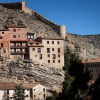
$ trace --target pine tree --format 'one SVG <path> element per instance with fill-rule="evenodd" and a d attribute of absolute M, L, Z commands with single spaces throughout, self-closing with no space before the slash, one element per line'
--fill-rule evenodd
<path fill-rule="evenodd" d="M 13 95 L 13 100 L 24 100 L 26 96 L 25 97 L 24 90 L 21 86 L 22 85 L 18 85 L 17 87 L 16 85 L 16 91 Z"/>
<path fill-rule="evenodd" d="M 95 82 L 91 87 L 90 93 L 91 91 L 91 96 L 92 100 L 100 100 L 100 75 L 97 80 Z"/>
<path fill-rule="evenodd" d="M 65 67 L 64 65 L 63 69 L 65 72 L 65 79 L 63 83 L 63 87 L 62 92 L 59 97 L 61 98 L 58 100 L 85 100 L 87 96 L 87 92 L 89 87 L 88 88 L 88 84 L 87 84 L 90 79 L 89 73 L 79 59 L 79 58 L 76 57 L 75 54 L 70 51 L 68 47 L 66 48 L 65 57 Z"/>

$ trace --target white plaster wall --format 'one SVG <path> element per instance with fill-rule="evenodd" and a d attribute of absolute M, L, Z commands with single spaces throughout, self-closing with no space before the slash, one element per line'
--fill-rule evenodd
<path fill-rule="evenodd" d="M 2 100 L 4 93 L 4 91 L 2 90 L 0 90 L 0 100 Z"/>
<path fill-rule="evenodd" d="M 33 88 L 33 96 L 33 100 L 36 100 L 40 99 L 45 100 L 43 96 L 45 94 L 46 97 L 46 88 L 43 86 L 39 84 Z M 45 88 L 45 92 L 44 93 L 43 88 Z M 36 96 L 35 98 L 34 96 L 35 94 Z M 34 89 L 35 89 L 35 90 L 34 91 Z"/>

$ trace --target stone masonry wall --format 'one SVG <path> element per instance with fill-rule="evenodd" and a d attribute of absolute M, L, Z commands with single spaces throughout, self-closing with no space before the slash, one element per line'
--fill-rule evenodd
<path fill-rule="evenodd" d="M 11 9 L 20 9 L 21 11 L 22 7 L 22 3 L 21 2 L 17 2 L 15 3 L 0 3 L 0 5 L 1 5 L 6 8 Z"/>

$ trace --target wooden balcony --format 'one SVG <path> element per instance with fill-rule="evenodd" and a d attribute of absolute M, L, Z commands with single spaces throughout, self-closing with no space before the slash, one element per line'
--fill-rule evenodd
<path fill-rule="evenodd" d="M 27 53 L 28 52 L 10 52 L 11 55 L 23 55 Z"/>
<path fill-rule="evenodd" d="M 27 46 L 10 46 L 10 48 L 14 49 L 14 48 L 18 49 L 23 48 L 27 48 Z"/>

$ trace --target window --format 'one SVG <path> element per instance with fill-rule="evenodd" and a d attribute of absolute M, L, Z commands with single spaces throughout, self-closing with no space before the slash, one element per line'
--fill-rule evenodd
<path fill-rule="evenodd" d="M 47 41 L 47 44 L 49 44 L 49 41 Z"/>
<path fill-rule="evenodd" d="M 13 35 L 13 38 L 16 38 L 16 35 Z"/>
<path fill-rule="evenodd" d="M 39 43 L 36 43 L 36 45 L 39 45 Z"/>
<path fill-rule="evenodd" d="M 20 35 L 17 36 L 20 37 Z"/>
<path fill-rule="evenodd" d="M 38 50 L 38 53 L 41 53 L 41 48 L 36 49 Z"/>
<path fill-rule="evenodd" d="M 45 99 L 45 95 L 44 93 L 44 97 Z"/>
<path fill-rule="evenodd" d="M 58 57 L 60 57 L 60 54 L 58 54 Z"/>
<path fill-rule="evenodd" d="M 60 60 L 58 60 L 58 63 L 60 63 Z"/>
<path fill-rule="evenodd" d="M 20 29 L 17 30 L 20 31 Z"/>
<path fill-rule="evenodd" d="M 4 32 L 1 33 L 4 34 Z"/>
<path fill-rule="evenodd" d="M 52 51 L 54 51 L 54 48 L 52 48 Z"/>
<path fill-rule="evenodd" d="M 53 55 L 53 59 L 56 59 L 56 55 L 54 53 Z"/>
<path fill-rule="evenodd" d="M 60 44 L 60 41 L 57 41 L 57 44 Z"/>
<path fill-rule="evenodd" d="M 45 92 L 45 88 L 43 88 L 43 92 Z"/>
<path fill-rule="evenodd" d="M 3 49 L 3 53 L 6 53 L 6 51 L 7 50 Z"/>
<path fill-rule="evenodd" d="M 28 35 L 27 38 L 30 39 L 30 35 Z"/>
<path fill-rule="evenodd" d="M 30 45 L 33 45 L 33 43 L 30 43 Z"/>
<path fill-rule="evenodd" d="M 50 54 L 49 54 L 46 56 L 50 57 Z"/>
<path fill-rule="evenodd" d="M 33 51 L 35 51 L 35 48 L 32 48 Z"/>
<path fill-rule="evenodd" d="M 3 43 L 1 43 L 1 47 L 3 47 Z"/>
<path fill-rule="evenodd" d="M 47 53 L 50 53 L 50 48 L 47 48 Z"/>
<path fill-rule="evenodd" d="M 16 32 L 16 29 L 13 29 L 13 32 Z"/>
<path fill-rule="evenodd" d="M 42 59 L 42 54 L 41 55 L 40 53 L 39 58 Z"/>
<path fill-rule="evenodd" d="M 60 48 L 58 48 L 58 53 L 60 53 Z"/>
<path fill-rule="evenodd" d="M 7 96 L 7 100 L 9 100 L 9 96 Z"/>
<path fill-rule="evenodd" d="M 7 90 L 7 94 L 9 95 L 9 90 Z"/>
<path fill-rule="evenodd" d="M 33 40 L 34 39 L 34 35 L 32 34 L 33 35 L 29 34 L 28 34 L 27 38 L 28 40 L 31 39 Z"/>
<path fill-rule="evenodd" d="M 53 60 L 53 63 L 55 63 L 55 60 Z"/>
<path fill-rule="evenodd" d="M 54 41 L 52 41 L 52 44 L 54 44 Z"/>
<path fill-rule="evenodd" d="M 35 92 L 35 89 L 34 90 Z"/>
<path fill-rule="evenodd" d="M 50 63 L 50 60 L 48 60 L 48 63 Z"/>

